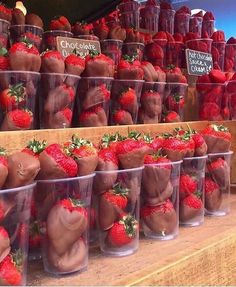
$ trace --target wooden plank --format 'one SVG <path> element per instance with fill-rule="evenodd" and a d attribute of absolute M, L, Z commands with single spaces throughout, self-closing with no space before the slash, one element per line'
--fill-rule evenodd
<path fill-rule="evenodd" d="M 100 285 L 118 286 L 119 285 L 133 286 L 150 285 L 173 285 L 177 286 L 186 285 L 236 285 L 236 224 L 236 195 L 231 195 L 232 212 L 227 216 L 219 218 L 206 218 L 205 222 L 202 226 L 191 228 L 180 228 L 180 234 L 178 238 L 172 241 L 160 242 L 141 238 L 139 250 L 132 256 L 120 258 L 112 258 L 101 255 L 97 249 L 92 249 L 90 253 L 89 266 L 88 271 L 77 275 L 58 278 L 52 277 L 42 272 L 42 266 L 38 264 L 30 264 L 29 277 L 29 285 L 41 286 L 50 285 L 58 286 L 65 285 L 89 286 Z"/>

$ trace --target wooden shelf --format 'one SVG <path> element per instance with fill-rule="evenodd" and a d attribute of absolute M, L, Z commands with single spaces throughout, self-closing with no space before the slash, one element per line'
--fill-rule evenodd
<path fill-rule="evenodd" d="M 51 277 L 42 271 L 42 265 L 38 264 L 30 264 L 29 277 L 29 285 L 39 286 L 60 285 L 80 286 L 85 285 L 89 286 L 93 285 L 103 286 L 107 285 L 111 286 L 124 285 L 128 286 L 155 285 L 173 285 L 177 286 L 184 285 L 236 285 L 236 278 L 235 274 L 236 258 L 236 195 L 231 195 L 231 202 L 232 210 L 230 214 L 224 217 L 212 218 L 206 217 L 205 222 L 202 226 L 190 228 L 180 228 L 180 233 L 177 239 L 172 241 L 160 242 L 145 239 L 141 237 L 139 251 L 133 255 L 128 257 L 118 258 L 105 257 L 99 253 L 98 248 L 93 248 L 90 253 L 89 264 L 88 271 L 77 275 L 59 278 Z"/>

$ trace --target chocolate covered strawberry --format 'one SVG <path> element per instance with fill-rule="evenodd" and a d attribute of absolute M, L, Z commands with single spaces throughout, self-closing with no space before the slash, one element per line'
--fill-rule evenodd
<path fill-rule="evenodd" d="M 18 108 L 20 106 L 25 104 L 26 99 L 27 95 L 25 87 L 24 88 L 23 83 L 17 83 L 19 84 L 11 85 L 10 84 L 9 88 L 2 90 L 0 94 L 0 104 L 3 110 L 10 110 Z"/>
<path fill-rule="evenodd" d="M 162 111 L 162 99 L 161 95 L 157 92 L 153 90 L 147 90 L 143 92 L 141 98 L 141 104 L 143 111 L 151 117 L 160 116 Z"/>
<path fill-rule="evenodd" d="M 127 55 L 124 55 L 122 60 L 120 61 L 118 66 L 117 69 L 117 76 L 119 79 L 134 80 L 142 80 L 144 76 L 144 74 L 140 61 L 136 60 L 136 57 L 134 56 L 131 57 Z"/>
<path fill-rule="evenodd" d="M 133 216 L 129 215 L 125 215 L 117 222 L 115 222 L 107 234 L 107 242 L 110 246 L 115 247 L 122 247 L 126 245 L 131 243 L 137 237 L 138 233 L 138 223 Z"/>
<path fill-rule="evenodd" d="M 101 84 L 90 88 L 87 90 L 82 103 L 81 102 L 83 110 L 86 110 L 94 107 L 100 104 L 102 104 L 108 102 L 110 99 L 110 95 L 111 95 L 110 91 L 107 87 L 106 84 Z"/>
<path fill-rule="evenodd" d="M 134 121 L 133 123 L 132 115 L 127 111 L 120 109 L 121 110 L 117 110 L 113 113 L 112 118 L 114 125 L 133 125 Z"/>
<path fill-rule="evenodd" d="M 186 143 L 179 137 L 175 137 L 171 136 L 167 138 L 166 138 L 163 144 L 163 154 L 167 156 L 171 161 L 177 161 L 181 160 L 185 157 L 186 153 Z"/>
<path fill-rule="evenodd" d="M 195 194 L 193 193 L 197 192 L 197 182 L 195 178 L 188 174 L 182 174 L 180 177 L 179 190 L 180 196 L 180 200 L 182 200 L 191 194 Z"/>
<path fill-rule="evenodd" d="M 180 202 L 180 215 L 179 213 L 181 223 L 183 223 L 187 221 L 195 218 L 202 215 L 203 213 L 204 207 L 202 201 L 199 197 L 194 194 L 190 194 L 181 201 Z"/>
<path fill-rule="evenodd" d="M 229 131 L 229 129 L 222 125 L 211 124 L 202 131 L 201 133 L 206 142 L 208 149 L 208 153 L 214 153 L 227 152 L 230 150 L 231 142 L 232 137 Z"/>
<path fill-rule="evenodd" d="M 229 187 L 230 181 L 230 167 L 225 159 L 218 157 L 220 158 L 216 158 L 212 157 L 214 158 L 210 158 L 210 162 L 207 165 L 208 172 L 210 173 L 212 177 L 220 187 L 220 188 L 224 189 Z"/>
<path fill-rule="evenodd" d="M 48 215 L 46 224 L 47 230 L 48 243 L 55 251 L 58 255 L 62 255 L 69 250 L 71 246 L 78 240 L 85 231 L 88 226 L 88 215 L 86 210 L 82 202 L 77 199 L 71 198 L 67 198 L 59 201 L 52 207 Z"/>
<path fill-rule="evenodd" d="M 109 32 L 108 37 L 110 39 L 125 41 L 126 37 L 126 30 L 119 25 L 113 25 L 115 26 L 111 27 Z"/>
<path fill-rule="evenodd" d="M 15 7 L 15 8 L 12 9 L 11 14 L 12 14 L 11 23 L 13 25 L 25 25 L 25 16 L 21 9 Z"/>
<path fill-rule="evenodd" d="M 0 6 L 0 19 L 9 21 L 10 23 L 12 18 L 12 13 L 11 9 L 6 6 L 5 4 L 1 3 Z"/>
<path fill-rule="evenodd" d="M 9 50 L 9 62 L 11 70 L 39 72 L 41 64 L 41 60 L 39 52 L 36 47 L 24 40 L 24 42 L 18 42 L 12 45 L 10 49 Z"/>
<path fill-rule="evenodd" d="M 95 52 L 90 51 L 90 53 L 85 59 L 85 68 L 84 75 L 87 77 L 113 77 L 114 75 L 114 62 L 111 58 L 106 56 L 103 54 L 99 54 L 99 53 L 95 51 Z"/>
<path fill-rule="evenodd" d="M 6 114 L 1 126 L 1 130 L 6 131 L 23 130 L 27 130 L 32 128 L 33 118 L 33 113 L 30 111 L 26 109 L 24 110 L 18 109 L 14 109 L 16 110 L 10 111 Z"/>
<path fill-rule="evenodd" d="M 27 13 L 25 17 L 25 21 L 27 25 L 31 25 L 41 28 L 43 28 L 43 24 L 44 26 L 42 19 L 37 15 L 33 13 Z"/>
<path fill-rule="evenodd" d="M 2 188 L 5 183 L 8 173 L 8 163 L 6 151 L 4 148 L 0 148 L 0 189 Z"/>
<path fill-rule="evenodd" d="M 76 50 L 71 54 L 65 58 L 65 69 L 66 73 L 75 75 L 79 76 L 81 75 L 85 68 L 85 62 L 84 58 L 80 57 L 76 52 Z"/>
<path fill-rule="evenodd" d="M 104 135 L 101 139 L 100 147 L 102 148 L 106 148 L 108 147 L 115 152 L 116 152 L 116 148 L 119 141 L 121 141 L 126 137 L 124 137 L 118 132 L 117 132 L 113 134 L 104 134 Z"/>
<path fill-rule="evenodd" d="M 192 136 L 193 141 L 194 139 L 195 145 L 195 151 L 194 156 L 198 157 L 201 156 L 205 156 L 207 152 L 207 145 L 203 137 L 200 133 L 196 133 L 195 130 Z"/>
<path fill-rule="evenodd" d="M 79 22 L 78 20 L 73 26 L 72 29 L 72 31 L 75 36 L 84 35 L 88 35 L 92 33 L 92 31 L 93 25 L 91 24 L 86 23 L 88 22 L 83 21 Z"/>
<path fill-rule="evenodd" d="M 106 126 L 108 125 L 108 121 L 106 113 L 104 109 L 99 105 L 100 106 L 96 106 L 89 109 L 81 112 L 79 118 L 79 125 L 83 127 L 93 127 L 102 126 Z"/>
<path fill-rule="evenodd" d="M 128 203 L 128 198 L 127 198 L 129 190 L 127 188 L 123 188 L 120 183 L 117 183 L 113 185 L 112 189 L 108 189 L 110 190 L 104 192 L 99 198 L 99 203 L 98 207 L 99 213 L 99 226 L 102 230 L 106 230 L 110 228 L 114 223 L 117 219 L 118 220 L 120 215 L 126 207 Z"/>
<path fill-rule="evenodd" d="M 67 155 L 65 151 L 64 152 L 63 147 L 58 144 L 52 144 L 47 147 L 46 147 L 42 153 L 41 152 L 39 157 L 40 165 L 40 171 L 38 175 L 38 179 L 52 179 L 63 178 L 74 177 L 76 176 L 78 172 L 78 168 L 76 163 L 74 159 Z"/>
<path fill-rule="evenodd" d="M 219 210 L 220 207 L 222 202 L 222 196 L 219 185 L 209 177 L 206 177 L 205 180 L 205 206 L 206 210 L 211 212 Z"/>
<path fill-rule="evenodd" d="M 166 70 L 166 80 L 167 82 L 182 83 L 187 83 L 187 81 L 185 77 L 182 73 L 181 69 L 178 67 L 173 66 L 175 65 L 169 65 Z"/>
<path fill-rule="evenodd" d="M 3 259 L 0 263 L 0 284 L 3 286 L 17 286 L 22 285 L 22 281 L 23 277 L 22 273 L 23 257 L 22 253 L 20 251 L 13 254 L 10 254 Z"/>
<path fill-rule="evenodd" d="M 40 154 L 45 148 L 47 144 L 47 142 L 45 140 L 41 141 L 41 142 L 34 139 L 30 141 L 29 141 L 27 145 L 21 152 L 24 152 L 37 158 L 38 158 Z"/>
<path fill-rule="evenodd" d="M 8 233 L 4 227 L 0 226 L 0 263 L 10 252 L 10 239 Z M 1 278 L 0 280 L 1 282 Z"/>
<path fill-rule="evenodd" d="M 148 231 L 151 231 L 157 234 L 157 235 L 164 236 L 168 235 L 172 233 L 176 230 L 178 222 L 177 216 L 176 212 L 172 203 L 168 198 L 163 204 L 156 206 L 151 206 L 145 205 L 145 206 L 141 208 L 141 220 L 142 218 L 144 232 L 148 234 Z"/>
<path fill-rule="evenodd" d="M 71 25 L 67 18 L 63 16 L 57 16 L 53 19 L 52 19 L 49 25 L 50 30 L 59 30 L 71 32 Z"/>
<path fill-rule="evenodd" d="M 55 129 L 66 128 L 70 128 L 71 126 L 73 112 L 72 111 L 70 108 L 65 108 L 59 111 L 54 114 L 50 113 L 44 113 L 43 120 L 43 127 L 47 129 Z"/>
<path fill-rule="evenodd" d="M 65 63 L 63 58 L 60 52 L 55 50 L 49 50 L 43 53 L 42 52 L 41 58 L 42 62 L 41 67 L 41 72 L 46 73 L 61 73 L 63 74 L 65 70 Z"/>
<path fill-rule="evenodd" d="M 66 148 L 76 162 L 78 166 L 78 176 L 84 176 L 92 173 L 95 171 L 98 161 L 98 155 L 97 150 L 91 142 L 82 138 L 79 138 L 74 135 L 73 134 L 71 141 L 65 145 Z"/>
<path fill-rule="evenodd" d="M 118 100 L 118 102 L 120 105 L 121 109 L 123 109 L 131 113 L 131 114 L 136 113 L 137 113 L 138 105 L 136 92 L 134 89 L 130 88 L 128 88 L 128 89 L 122 92 Z"/>
<path fill-rule="evenodd" d="M 126 37 L 125 42 L 128 43 L 144 43 L 145 41 L 143 34 L 137 30 L 133 28 L 130 28 L 126 29 Z"/>
<path fill-rule="evenodd" d="M 163 67 L 164 54 L 163 50 L 160 45 L 159 45 L 155 42 L 151 42 L 145 46 L 145 55 L 148 61 L 152 63 L 155 66 L 159 66 Z"/>
<path fill-rule="evenodd" d="M 0 47 L 0 70 L 9 70 L 10 66 L 9 61 L 9 55 L 7 49 L 2 47 L 1 49 Z"/>
<path fill-rule="evenodd" d="M 158 76 L 157 72 L 154 67 L 151 63 L 146 61 L 142 61 L 141 63 L 143 71 L 144 71 L 144 80 L 148 82 L 156 82 L 158 80 Z"/>
<path fill-rule="evenodd" d="M 103 40 L 107 39 L 108 37 L 109 32 L 109 28 L 106 23 L 102 23 L 102 22 L 94 26 L 93 30 L 94 34 L 94 35 L 98 37 L 100 41 Z"/>

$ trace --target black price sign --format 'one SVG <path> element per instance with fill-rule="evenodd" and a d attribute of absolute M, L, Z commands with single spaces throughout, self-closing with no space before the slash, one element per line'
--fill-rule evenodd
<path fill-rule="evenodd" d="M 212 54 L 196 51 L 197 50 L 186 49 L 186 56 L 187 68 L 188 74 L 192 75 L 199 76 L 206 74 L 207 74 L 213 69 L 213 65 Z"/>

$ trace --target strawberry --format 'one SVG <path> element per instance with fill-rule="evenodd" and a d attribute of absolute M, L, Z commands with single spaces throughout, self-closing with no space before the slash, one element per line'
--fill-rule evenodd
<path fill-rule="evenodd" d="M 209 76 L 210 80 L 214 83 L 225 83 L 226 79 L 225 73 L 219 70 L 212 69 L 209 74 Z"/>
<path fill-rule="evenodd" d="M 176 42 L 182 42 L 183 44 L 184 39 L 183 35 L 180 33 L 176 33 L 172 35 L 174 36 L 173 37 Z"/>
<path fill-rule="evenodd" d="M 66 128 L 70 128 L 71 127 L 72 117 L 73 114 L 71 109 L 70 108 L 66 108 L 59 111 L 54 114 L 50 114 L 48 115 L 44 114 L 43 119 L 43 128 L 54 129 Z"/>
<path fill-rule="evenodd" d="M 25 21 L 27 25 L 31 25 L 36 26 L 43 29 L 43 24 L 44 26 L 42 19 L 37 15 L 33 13 L 27 13 L 25 17 Z"/>
<path fill-rule="evenodd" d="M 177 161 L 181 160 L 185 157 L 186 153 L 186 143 L 181 138 L 177 137 L 170 136 L 166 138 L 163 144 L 163 154 L 167 156 L 171 161 Z"/>
<path fill-rule="evenodd" d="M 211 212 L 216 211 L 220 208 L 222 201 L 222 196 L 219 185 L 209 177 L 206 177 L 205 180 L 205 206 L 206 210 Z"/>
<path fill-rule="evenodd" d="M 74 50 L 72 54 L 71 54 L 65 58 L 65 69 L 66 73 L 75 75 L 80 76 L 83 71 L 84 71 L 85 67 L 85 62 L 84 58 L 80 57 L 76 52 L 76 50 Z"/>
<path fill-rule="evenodd" d="M 10 252 L 10 239 L 8 233 L 4 227 L 0 226 L 0 263 Z"/>
<path fill-rule="evenodd" d="M 181 223 L 184 223 L 190 220 L 202 215 L 203 213 L 203 204 L 201 199 L 199 198 L 194 194 L 190 194 L 181 201 L 180 202 L 180 215 L 179 213 Z"/>
<path fill-rule="evenodd" d="M 88 89 L 85 93 L 84 100 L 83 98 L 82 106 L 83 110 L 86 110 L 94 107 L 98 105 L 103 103 L 107 103 L 110 99 L 110 95 L 111 95 L 109 87 L 104 83 L 105 84 L 95 84 L 94 87 L 88 88 Z"/>
<path fill-rule="evenodd" d="M 150 42 L 152 43 L 147 44 L 145 48 L 145 55 L 147 59 L 147 61 L 151 62 L 154 66 L 163 66 L 164 53 L 162 48 L 155 42 Z"/>
<path fill-rule="evenodd" d="M 180 116 L 177 112 L 173 111 L 169 111 L 171 112 L 168 112 L 165 116 L 163 120 L 165 123 L 168 123 L 181 122 Z"/>
<path fill-rule="evenodd" d="M 10 66 L 9 61 L 9 55 L 7 49 L 2 47 L 1 49 L 0 47 L 0 70 L 9 70 Z"/>
<path fill-rule="evenodd" d="M 31 111 L 27 110 L 24 110 L 16 109 L 12 111 L 10 111 L 8 112 L 5 117 L 1 126 L 1 130 L 7 131 L 20 130 L 25 130 L 30 129 L 32 128 L 33 118 L 33 114 Z"/>
<path fill-rule="evenodd" d="M 199 133 L 194 132 L 193 136 L 192 134 L 192 139 L 194 140 L 195 144 L 195 151 L 194 156 L 198 157 L 203 156 L 205 156 L 207 153 L 207 145 L 202 135 Z"/>
<path fill-rule="evenodd" d="M 142 108 L 146 114 L 147 113 L 150 117 L 160 116 L 162 111 L 162 98 L 160 94 L 156 91 L 152 90 L 147 90 L 143 92 L 141 98 L 141 104 Z"/>
<path fill-rule="evenodd" d="M 197 14 L 193 15 L 190 19 L 189 26 L 189 31 L 197 34 L 198 37 L 196 38 L 201 38 L 202 28 L 202 26 L 203 16 L 197 16 Z"/>
<path fill-rule="evenodd" d="M 95 51 L 95 52 L 90 51 L 89 55 L 86 56 L 85 61 L 86 67 L 85 65 L 85 70 L 83 74 L 84 75 L 87 77 L 113 77 L 114 75 L 114 61 L 110 58 L 103 54 L 99 54 L 99 53 Z"/>
<path fill-rule="evenodd" d="M 180 200 L 182 200 L 191 194 L 195 193 L 197 190 L 197 183 L 196 179 L 191 176 L 188 174 L 182 174 L 180 177 L 180 183 L 179 188 L 180 196 Z"/>
<path fill-rule="evenodd" d="M 204 103 L 200 109 L 200 111 L 199 116 L 200 120 L 204 120 L 217 121 L 223 120 L 221 115 L 220 112 L 221 112 L 220 108 L 217 104 L 213 103 Z"/>
<path fill-rule="evenodd" d="M 172 233 L 176 230 L 178 222 L 176 212 L 172 203 L 168 198 L 167 200 L 160 205 L 154 206 L 150 206 L 146 205 L 141 208 L 141 217 L 143 224 L 144 233 L 147 234 L 151 231 L 150 230 L 158 235 L 164 236 L 168 235 Z"/>
<path fill-rule="evenodd" d="M 61 73 L 63 74 L 65 70 L 65 63 L 63 58 L 60 52 L 55 50 L 47 50 L 46 52 L 42 53 L 41 57 L 42 63 L 41 68 L 41 72 L 46 73 Z"/>
<path fill-rule="evenodd" d="M 31 249 L 35 249 L 40 247 L 41 245 L 41 235 L 39 223 L 36 221 L 35 221 L 31 223 L 29 227 L 29 248 Z"/>
<path fill-rule="evenodd" d="M 203 19 L 206 20 L 204 21 L 215 20 L 215 18 L 212 12 L 208 11 L 204 14 Z"/>
<path fill-rule="evenodd" d="M 12 16 L 11 25 L 25 25 L 25 16 L 23 12 L 22 13 L 21 9 L 14 7 L 16 8 L 13 8 L 11 12 Z"/>
<path fill-rule="evenodd" d="M 101 40 L 99 41 L 104 40 L 108 38 L 109 28 L 106 23 L 99 23 L 98 25 L 94 26 L 94 27 L 93 31 L 95 36 L 96 36 Z"/>
<path fill-rule="evenodd" d="M 92 127 L 103 126 L 107 126 L 108 122 L 106 113 L 104 109 L 100 106 L 96 106 L 86 111 L 82 111 L 79 117 L 79 122 L 80 126 L 85 127 Z"/>
<path fill-rule="evenodd" d="M 144 71 L 144 80 L 148 82 L 156 82 L 158 78 L 158 76 L 157 72 L 154 67 L 151 63 L 146 61 L 142 61 L 141 63 L 143 71 Z"/>
<path fill-rule="evenodd" d="M 131 88 L 128 88 L 128 90 L 125 90 L 120 96 L 118 100 L 119 105 L 120 103 L 121 108 L 131 113 L 137 113 L 138 104 L 137 101 L 137 96 L 135 90 Z"/>
<path fill-rule="evenodd" d="M 118 40 L 125 41 L 126 37 L 126 30 L 119 25 L 115 24 L 117 25 L 112 26 L 109 31 L 108 38 L 109 39 L 113 39 Z"/>
<path fill-rule="evenodd" d="M 185 101 L 184 97 L 178 94 L 170 94 L 172 95 L 168 96 L 167 101 L 167 108 L 170 110 L 172 110 L 178 113 L 179 115 L 181 111 L 182 111 L 184 107 Z"/>
<path fill-rule="evenodd" d="M 69 143 L 68 147 L 66 147 L 68 151 L 76 162 L 78 166 L 78 176 L 84 176 L 92 173 L 95 171 L 98 161 L 98 153 L 96 149 L 93 144 L 89 141 L 82 138 L 79 138 L 74 135 L 73 135 L 71 140 Z"/>
<path fill-rule="evenodd" d="M 2 188 L 4 186 L 6 179 L 8 175 L 8 163 L 6 151 L 4 148 L 0 148 L 0 188 Z M 1 220 L 2 215 L 1 217 L 1 211 L 0 212 L 0 222 Z M 0 211 L 1 209 L 1 207 L 0 205 Z"/>
<path fill-rule="evenodd" d="M 116 149 L 118 142 L 123 140 L 125 138 L 120 134 L 119 133 L 119 132 L 114 133 L 116 134 L 104 134 L 103 138 L 102 136 L 100 147 L 102 148 L 106 148 L 108 147 L 115 152 L 116 152 Z"/>
<path fill-rule="evenodd" d="M 175 65 L 169 65 L 166 70 L 166 81 L 169 82 L 176 82 L 176 83 L 180 82 L 180 81 L 182 77 L 182 72 L 180 68 L 178 67 L 173 66 Z"/>
<path fill-rule="evenodd" d="M 72 30 L 73 34 L 76 36 L 83 35 L 87 35 L 91 34 L 93 26 L 92 24 L 88 24 L 87 22 L 83 21 L 80 22 L 78 21 L 73 25 Z"/>
<path fill-rule="evenodd" d="M 10 22 L 11 22 L 12 16 L 12 10 L 5 5 L 6 4 L 1 3 L 0 6 L 0 19 L 6 20 Z"/>
<path fill-rule="evenodd" d="M 19 83 L 15 85 L 9 85 L 9 88 L 6 89 L 1 91 L 0 96 L 0 104 L 3 110 L 10 110 L 18 108 L 20 105 L 25 104 L 26 98 L 27 96 L 25 86 L 24 88 L 23 83 Z"/>
<path fill-rule="evenodd" d="M 30 141 L 29 141 L 27 145 L 21 152 L 24 152 L 28 154 L 32 155 L 37 158 L 38 158 L 40 153 L 44 150 L 47 144 L 48 143 L 44 140 L 41 142 L 34 139 Z"/>
<path fill-rule="evenodd" d="M 228 188 L 230 183 L 230 167 L 225 159 L 218 157 L 220 158 L 214 158 L 216 157 L 211 158 L 210 156 L 210 161 L 207 165 L 208 172 L 210 173 L 212 177 L 220 187 L 220 188 L 225 189 L 223 188 Z"/>
<path fill-rule="evenodd" d="M 230 150 L 231 142 L 232 137 L 228 129 L 222 125 L 218 125 L 212 124 L 208 126 L 201 132 L 201 133 L 206 142 L 206 143 L 208 147 L 208 153 L 215 153 L 226 152 Z"/>
<path fill-rule="evenodd" d="M 159 152 L 162 148 L 163 144 L 165 140 L 162 136 L 157 136 L 154 138 L 153 138 L 149 136 L 145 135 L 144 138 L 145 141 L 147 142 L 153 153 L 155 153 Z"/>
<path fill-rule="evenodd" d="M 132 125 L 134 124 L 131 114 L 127 111 L 120 109 L 121 110 L 116 110 L 113 115 L 112 119 L 114 124 L 117 125 Z"/>
<path fill-rule="evenodd" d="M 29 71 L 38 72 L 39 72 L 41 64 L 41 60 L 39 52 L 36 47 L 24 40 L 24 42 L 18 42 L 12 45 L 10 49 L 9 50 L 9 62 L 11 70 Z"/>
<path fill-rule="evenodd" d="M 119 63 L 117 69 L 117 76 L 119 79 L 134 80 L 142 80 L 144 76 L 144 74 L 140 61 L 136 60 L 136 58 L 137 57 L 133 56 L 124 55 L 122 60 Z"/>
<path fill-rule="evenodd" d="M 125 42 L 128 43 L 144 43 L 145 41 L 144 36 L 137 30 L 131 27 L 131 28 L 126 29 L 126 37 Z"/>
<path fill-rule="evenodd" d="M 114 225 L 108 230 L 107 237 L 107 243 L 113 247 L 121 247 L 126 245 L 132 242 L 138 235 L 138 223 L 133 216 L 129 215 L 124 215 L 119 221 L 114 223 Z"/>
<path fill-rule="evenodd" d="M 0 279 L 1 285 L 6 285 L 15 286 L 22 285 L 22 276 L 21 270 L 23 262 L 23 256 L 21 252 L 20 251 L 14 254 L 11 254 L 5 257 L 0 263 Z"/>
<path fill-rule="evenodd" d="M 189 7 L 185 6 L 181 6 L 176 12 L 176 14 L 187 14 L 191 15 L 191 11 Z"/>
<path fill-rule="evenodd" d="M 71 25 L 66 17 L 62 16 L 56 16 L 54 19 L 53 18 L 49 24 L 50 31 L 51 30 L 59 30 L 71 32 Z"/>
<path fill-rule="evenodd" d="M 76 162 L 71 157 L 67 155 L 63 149 L 63 147 L 58 144 L 52 144 L 48 146 L 47 146 L 41 154 L 40 152 L 39 159 L 41 168 L 39 173 L 38 176 L 39 179 L 53 179 L 62 178 L 73 177 L 77 176 L 78 170 L 78 168 Z"/>
<path fill-rule="evenodd" d="M 211 37 L 215 30 L 215 23 L 214 19 L 215 21 L 214 15 L 210 12 L 207 11 L 204 15 L 203 17 L 202 28 L 202 36 L 206 31 L 210 37 Z"/>
<path fill-rule="evenodd" d="M 184 6 L 183 6 L 177 10 L 175 15 L 174 26 L 174 32 L 176 33 L 180 33 L 184 35 L 188 32 L 189 32 L 189 23 L 191 12 L 191 11 L 188 7 Z"/>
<path fill-rule="evenodd" d="M 219 30 L 217 31 L 216 31 L 212 34 L 211 38 L 213 41 L 214 42 L 225 42 L 225 36 L 224 31 Z"/>
<path fill-rule="evenodd" d="M 119 218 L 120 214 L 122 214 L 128 203 L 128 198 L 127 198 L 129 190 L 130 189 L 124 188 L 122 187 L 120 183 L 117 183 L 113 185 L 112 189 L 110 189 L 106 191 L 100 196 L 99 201 L 99 226 L 102 230 L 106 230 L 112 227 L 115 221 L 120 219 Z"/>

